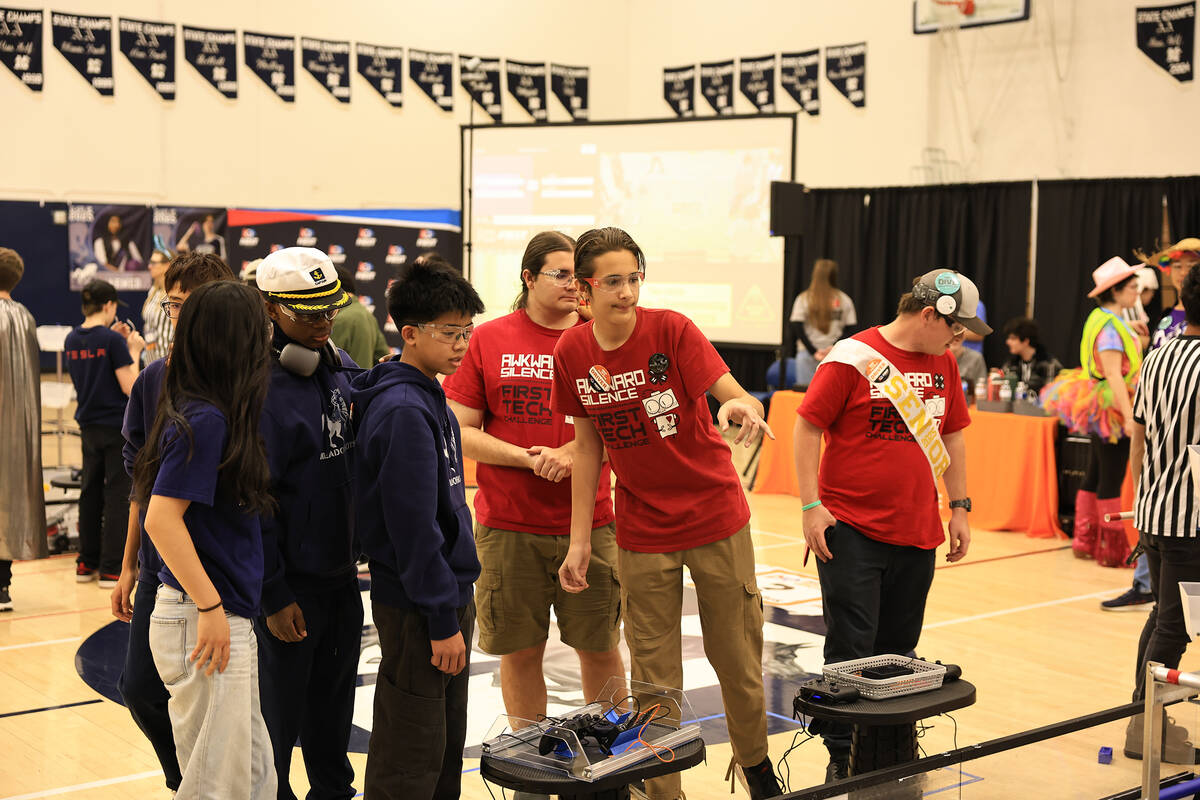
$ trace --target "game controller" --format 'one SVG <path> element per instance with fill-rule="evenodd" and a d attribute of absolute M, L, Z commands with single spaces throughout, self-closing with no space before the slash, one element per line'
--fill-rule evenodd
<path fill-rule="evenodd" d="M 803 684 L 800 689 L 800 695 L 804 700 L 815 703 L 828 704 L 849 703 L 860 699 L 860 693 L 857 688 L 838 683 L 824 678 L 818 678 Z"/>
<path fill-rule="evenodd" d="M 582 714 L 559 721 L 546 729 L 538 743 L 538 752 L 542 755 L 547 755 L 564 742 L 566 732 L 572 732 L 581 741 L 585 738 L 593 739 L 605 755 L 612 755 L 611 749 L 620 734 L 637 726 L 638 722 L 638 715 L 631 713 L 614 722 L 602 716 L 590 714 Z"/>

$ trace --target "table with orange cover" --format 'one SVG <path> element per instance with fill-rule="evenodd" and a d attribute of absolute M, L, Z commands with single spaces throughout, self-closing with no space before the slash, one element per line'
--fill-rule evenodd
<path fill-rule="evenodd" d="M 1032 537 L 1047 538 L 1065 536 L 1058 525 L 1058 485 L 1054 446 L 1057 422 L 1056 418 L 985 412 L 971 408 L 972 423 L 964 431 L 967 459 L 968 488 L 974 504 L 969 523 L 975 529 L 1022 532 Z M 793 433 L 797 410 L 802 403 L 803 393 L 779 390 L 772 397 L 767 421 L 777 437 L 763 444 L 753 491 L 757 493 L 785 493 L 799 496 L 799 488 L 794 466 Z M 946 516 L 946 500 L 939 484 L 939 498 Z"/>

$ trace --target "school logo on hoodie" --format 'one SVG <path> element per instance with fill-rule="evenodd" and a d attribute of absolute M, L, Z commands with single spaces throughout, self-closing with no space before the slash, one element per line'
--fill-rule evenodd
<path fill-rule="evenodd" d="M 354 442 L 347 439 L 350 432 L 350 424 L 348 406 L 339 388 L 334 388 L 331 392 L 326 411 L 322 416 L 323 431 L 326 439 L 325 448 L 320 457 L 321 461 L 340 456 L 353 446 Z"/>

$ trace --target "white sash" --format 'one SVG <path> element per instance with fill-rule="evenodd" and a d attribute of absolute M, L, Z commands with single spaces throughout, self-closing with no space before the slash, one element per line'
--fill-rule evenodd
<path fill-rule="evenodd" d="M 926 407 L 903 373 L 874 348 L 862 341 L 848 338 L 837 342 L 821 364 L 833 362 L 850 365 L 856 369 L 892 403 L 929 462 L 935 483 L 950 465 L 950 458 L 940 434 L 937 422 L 927 411 Z"/>

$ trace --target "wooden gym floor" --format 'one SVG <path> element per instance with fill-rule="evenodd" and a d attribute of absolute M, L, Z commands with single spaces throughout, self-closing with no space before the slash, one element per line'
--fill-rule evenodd
<path fill-rule="evenodd" d="M 1029 539 L 1012 533 L 976 531 L 968 558 L 958 564 L 946 564 L 940 554 L 919 651 L 922 657 L 957 663 L 979 691 L 976 705 L 932 720 L 920 743 L 929 754 L 1022 731 L 1129 702 L 1137 640 L 1147 612 L 1105 613 L 1097 604 L 1127 588 L 1132 571 L 1108 569 L 1073 558 L 1065 541 Z M 0 615 L 0 800 L 60 797 L 76 800 L 168 797 L 152 750 L 123 707 L 103 697 L 82 679 L 75 657 L 85 641 L 102 642 L 111 623 L 107 590 L 75 582 L 73 555 L 15 564 L 12 592 L 15 611 Z M 928 776 L 925 794 L 997 799 L 1021 796 L 1101 797 L 1138 784 L 1140 763 L 1122 757 L 1124 723 L 1119 722 L 989 758 Z M 750 494 L 760 577 L 767 604 L 816 619 L 820 612 L 814 560 L 803 567 L 803 539 L 798 525 L 800 501 L 788 496 Z M 820 636 L 773 623 L 768 624 L 767 691 L 772 724 L 770 755 L 777 762 L 793 742 L 806 739 L 796 723 L 786 719 L 799 678 L 785 674 L 791 666 L 814 673 L 820 666 Z M 724 741 L 709 744 L 707 762 L 684 773 L 683 786 L 690 800 L 728 798 L 730 789 L 723 781 L 730 750 Z M 476 744 L 502 709 L 492 675 L 472 677 L 470 744 Z M 822 783 L 826 754 L 818 741 L 807 741 L 786 758 L 792 790 Z M 490 797 L 472 759 L 466 761 L 462 795 L 473 800 Z M 102 681 L 114 682 L 124 653 L 100 647 Z M 1195 705 L 1175 706 L 1171 715 L 1194 732 L 1200 731 Z M 712 684 L 695 659 L 689 662 L 688 688 Z M 302 797 L 307 784 L 298 750 L 292 772 L 292 788 Z M 550 652 L 570 670 L 570 657 L 553 638 Z M 78 439 L 67 439 L 66 462 L 79 462 Z M 1096 763 L 1101 746 L 1114 748 L 1112 765 Z M 351 752 L 360 790 L 365 755 Z M 1200 669 L 1200 655 L 1185 654 L 1183 669 Z M 369 697 L 356 719 L 369 727 Z M 45 460 L 55 462 L 55 445 L 47 438 Z M 489 659 L 476 650 L 473 666 Z M 1179 770 L 1164 764 L 1165 775 Z"/>

